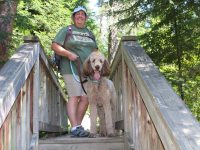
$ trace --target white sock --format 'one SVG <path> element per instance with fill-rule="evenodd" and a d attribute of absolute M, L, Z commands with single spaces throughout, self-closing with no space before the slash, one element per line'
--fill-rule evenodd
<path fill-rule="evenodd" d="M 82 125 L 79 125 L 72 127 L 71 130 L 72 131 L 76 130 L 76 128 L 81 126 Z"/>

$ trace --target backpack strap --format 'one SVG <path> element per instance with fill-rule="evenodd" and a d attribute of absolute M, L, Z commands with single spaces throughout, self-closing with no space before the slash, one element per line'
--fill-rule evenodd
<path fill-rule="evenodd" d="M 96 40 L 94 34 L 87 28 L 86 28 L 89 34 L 89 38 L 91 38 L 96 44 Z"/>
<path fill-rule="evenodd" d="M 70 24 L 68 27 L 67 25 L 67 30 L 65 38 L 63 45 L 63 47 L 64 47 L 66 43 L 72 35 L 72 26 Z"/>
<path fill-rule="evenodd" d="M 63 45 L 63 47 L 64 47 L 66 43 L 72 35 L 72 25 L 68 25 L 70 26 L 67 26 L 67 30 L 65 38 Z M 96 44 L 96 40 L 94 34 L 87 28 L 86 28 L 89 34 L 89 36 L 83 35 L 81 35 L 82 36 L 91 38 Z M 75 33 L 74 35 L 76 35 Z M 79 35 L 79 36 L 80 36 L 80 35 Z"/>

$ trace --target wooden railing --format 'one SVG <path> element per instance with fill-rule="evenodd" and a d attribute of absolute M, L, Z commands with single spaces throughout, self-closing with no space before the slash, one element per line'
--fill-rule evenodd
<path fill-rule="evenodd" d="M 30 41 L 21 46 L 19 49 L 3 67 L 0 71 L 0 150 L 17 150 L 38 149 L 39 131 L 44 131 L 59 132 L 66 131 L 67 124 L 67 120 L 65 108 L 66 102 L 66 95 L 62 91 L 52 70 L 49 65 L 45 55 L 40 45 L 37 41 Z"/>
<path fill-rule="evenodd" d="M 180 98 L 172 89 L 172 88 L 143 49 L 139 45 L 134 37 L 123 37 L 112 64 L 112 71 L 111 78 L 115 85 L 118 95 L 117 110 L 117 128 L 124 130 L 126 145 L 126 149 L 145 150 L 160 150 L 164 149 L 169 150 L 200 150 L 200 125 Z"/>

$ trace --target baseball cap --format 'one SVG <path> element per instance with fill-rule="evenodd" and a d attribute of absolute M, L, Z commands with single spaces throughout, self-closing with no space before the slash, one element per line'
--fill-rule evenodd
<path fill-rule="evenodd" d="M 81 10 L 85 12 L 86 16 L 87 15 L 87 11 L 85 7 L 83 6 L 80 6 L 76 7 L 72 13 L 73 16 L 76 12 L 82 11 Z"/>

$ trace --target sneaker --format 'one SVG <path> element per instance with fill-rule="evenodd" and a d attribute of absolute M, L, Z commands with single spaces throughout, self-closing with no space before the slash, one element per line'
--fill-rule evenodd
<path fill-rule="evenodd" d="M 71 137 L 88 137 L 90 133 L 88 131 L 84 130 L 85 129 L 81 126 L 79 127 L 78 127 L 74 130 L 70 132 Z"/>

